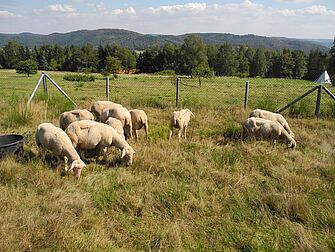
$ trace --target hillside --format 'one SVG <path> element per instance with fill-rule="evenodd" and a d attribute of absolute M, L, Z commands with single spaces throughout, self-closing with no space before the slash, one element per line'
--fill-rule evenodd
<path fill-rule="evenodd" d="M 167 43 L 178 44 L 182 44 L 186 36 L 191 34 L 176 35 L 158 35 L 142 34 L 131 31 L 119 29 L 99 29 L 97 30 L 82 30 L 65 33 L 54 33 L 46 35 L 28 33 L 12 34 L 6 34 L 0 33 L 0 47 L 2 47 L 10 40 L 15 40 L 19 43 L 28 47 L 57 44 L 64 46 L 69 45 L 82 46 L 89 42 L 95 46 L 111 44 L 116 44 L 133 49 L 145 49 L 154 46 L 161 46 Z M 225 33 L 194 33 L 201 37 L 205 44 L 218 44 L 229 43 L 235 45 L 247 45 L 256 48 L 261 47 L 276 50 L 280 50 L 284 48 L 288 48 L 292 50 L 301 49 L 307 53 L 314 48 L 319 48 L 323 51 L 328 51 L 329 48 L 315 41 L 304 40 L 288 38 L 271 37 L 259 36 L 250 34 L 246 35 L 237 35 Z"/>

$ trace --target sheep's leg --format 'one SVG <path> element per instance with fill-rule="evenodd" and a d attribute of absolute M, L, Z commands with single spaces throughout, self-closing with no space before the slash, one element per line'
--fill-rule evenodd
<path fill-rule="evenodd" d="M 133 137 L 134 135 L 137 142 L 138 139 L 138 135 L 137 130 L 134 130 L 133 128 Z"/>
<path fill-rule="evenodd" d="M 56 166 L 56 170 L 59 174 L 61 172 L 60 165 L 61 167 L 61 162 L 62 162 L 59 156 L 56 156 L 57 161 Z"/>
<path fill-rule="evenodd" d="M 178 134 L 178 140 L 180 143 L 180 139 L 184 128 L 180 128 Z"/>
<path fill-rule="evenodd" d="M 145 122 L 144 127 L 146 135 L 146 139 L 148 140 L 148 124 L 146 123 Z"/>
<path fill-rule="evenodd" d="M 68 170 L 68 159 L 65 155 L 64 158 L 65 172 L 69 171 Z"/>
<path fill-rule="evenodd" d="M 172 128 L 170 128 L 169 138 L 169 142 L 172 136 L 173 132 Z"/>
<path fill-rule="evenodd" d="M 103 156 L 103 160 L 106 164 L 107 158 L 107 147 L 103 147 L 105 148 L 102 148 Z"/>
<path fill-rule="evenodd" d="M 184 129 L 184 138 L 186 141 L 186 136 L 187 132 L 186 134 L 187 130 L 187 127 L 189 126 L 185 126 Z"/>

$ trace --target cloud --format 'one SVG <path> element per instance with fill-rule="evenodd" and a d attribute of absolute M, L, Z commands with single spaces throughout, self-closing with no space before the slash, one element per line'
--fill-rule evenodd
<path fill-rule="evenodd" d="M 0 11 L 0 18 L 5 18 L 12 17 L 16 16 L 14 14 L 8 11 Z"/>
<path fill-rule="evenodd" d="M 55 12 L 72 13 L 76 12 L 76 10 L 72 5 L 60 4 L 56 4 L 54 5 L 50 5 L 49 4 L 48 9 Z"/>
<path fill-rule="evenodd" d="M 194 2 L 196 3 L 189 3 L 182 5 L 177 5 L 161 6 L 156 8 L 150 7 L 146 10 L 149 12 L 157 14 L 164 12 L 167 13 L 174 13 L 184 11 L 188 11 L 197 12 L 206 10 L 207 6 L 207 4 L 205 3 L 200 3 Z"/>
<path fill-rule="evenodd" d="M 333 10 L 328 10 L 325 6 L 319 5 L 315 5 L 311 6 L 300 9 L 297 10 L 297 13 L 300 14 L 305 15 L 303 14 L 312 15 L 328 15 L 335 16 L 335 11 Z"/>
<path fill-rule="evenodd" d="M 129 14 L 136 14 L 136 12 L 134 8 L 133 7 L 130 7 L 126 8 L 125 12 Z"/>
<path fill-rule="evenodd" d="M 276 0 L 277 2 L 281 2 L 296 3 L 311 3 L 315 1 L 316 0 Z"/>

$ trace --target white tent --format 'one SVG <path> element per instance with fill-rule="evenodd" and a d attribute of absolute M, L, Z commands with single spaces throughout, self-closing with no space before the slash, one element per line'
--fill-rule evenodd
<path fill-rule="evenodd" d="M 319 77 L 315 82 L 323 84 L 326 84 L 331 83 L 330 77 L 329 76 L 326 70 L 319 76 Z"/>

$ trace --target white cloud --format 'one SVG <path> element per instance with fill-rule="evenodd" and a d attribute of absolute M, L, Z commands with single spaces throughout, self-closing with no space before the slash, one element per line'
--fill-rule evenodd
<path fill-rule="evenodd" d="M 301 14 L 316 15 L 330 15 L 335 16 L 335 11 L 333 10 L 328 10 L 325 6 L 321 5 L 314 5 L 305 8 L 299 9 L 298 8 L 297 13 Z"/>
<path fill-rule="evenodd" d="M 105 7 L 101 4 L 91 3 L 87 3 L 86 5 L 91 8 L 95 10 L 96 11 L 101 12 L 99 11 L 103 12 L 107 11 L 107 8 Z"/>
<path fill-rule="evenodd" d="M 195 12 L 202 11 L 206 10 L 207 6 L 206 3 L 200 3 L 194 2 L 196 3 L 189 3 L 182 5 L 175 5 L 165 6 L 161 6 L 157 8 L 149 7 L 147 10 L 152 13 L 158 14 L 162 12 L 169 13 L 174 13 L 182 11 L 191 11 Z"/>
<path fill-rule="evenodd" d="M 67 13 L 76 12 L 76 10 L 72 5 L 60 4 L 56 4 L 54 5 L 50 5 L 49 4 L 48 9 L 55 12 L 62 12 Z"/>
<path fill-rule="evenodd" d="M 129 14 L 136 14 L 136 12 L 134 8 L 133 7 L 130 7 L 126 8 L 125 12 Z"/>
<path fill-rule="evenodd" d="M 277 0 L 277 2 L 281 2 L 296 3 L 311 3 L 315 1 L 316 0 Z"/>
<path fill-rule="evenodd" d="M 5 18 L 12 17 L 16 16 L 14 14 L 8 11 L 0 11 L 0 18 Z"/>

